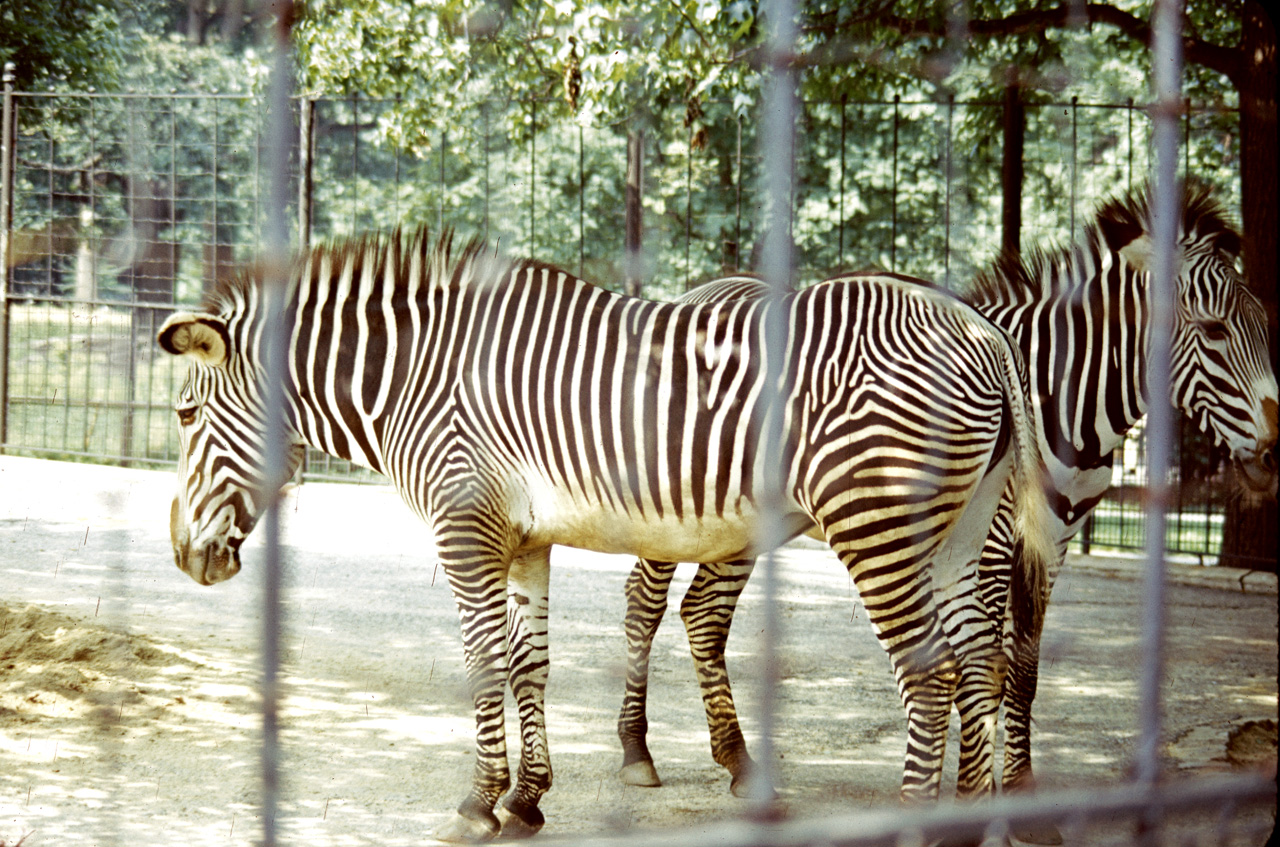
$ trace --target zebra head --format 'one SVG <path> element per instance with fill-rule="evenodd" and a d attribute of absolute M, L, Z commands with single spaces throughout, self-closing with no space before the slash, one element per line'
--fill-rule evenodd
<path fill-rule="evenodd" d="M 1206 185 L 1187 187 L 1178 244 L 1175 315 L 1170 375 L 1174 404 L 1230 451 L 1231 459 L 1247 492 L 1257 496 L 1276 496 L 1277 382 L 1269 354 L 1266 311 L 1237 269 L 1241 237 L 1227 221 L 1220 205 L 1213 200 Z M 1149 204 L 1131 201 L 1110 204 L 1100 212 L 1099 227 L 1109 247 L 1137 272 L 1147 275 L 1153 261 Z"/>
<path fill-rule="evenodd" d="M 170 528 L 176 566 L 204 586 L 232 578 L 241 568 L 239 549 L 276 492 L 267 490 L 263 445 L 266 428 L 263 375 L 255 357 L 247 352 L 225 317 L 208 313 L 177 313 L 168 318 L 158 333 L 158 343 L 168 354 L 187 357 L 191 365 L 175 406 L 180 425 L 179 488 L 171 507 Z M 295 446 L 288 456 L 286 472 L 291 475 L 301 462 L 301 448 Z"/>

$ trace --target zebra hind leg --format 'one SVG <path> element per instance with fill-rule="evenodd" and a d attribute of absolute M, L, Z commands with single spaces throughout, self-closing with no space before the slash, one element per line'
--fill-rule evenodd
<path fill-rule="evenodd" d="M 1005 728 L 1006 742 L 1002 772 L 1002 786 L 1005 793 L 1032 792 L 1036 788 L 1031 761 L 1031 710 L 1038 683 L 1038 665 L 1040 641 L 1038 633 L 1015 633 L 1013 640 L 1012 660 L 1005 686 Z M 1061 832 L 1050 823 L 1020 826 L 1012 832 L 1019 841 L 1042 845 L 1059 845 L 1063 843 Z"/>
<path fill-rule="evenodd" d="M 754 567 L 754 558 L 731 562 L 700 565 L 681 605 L 681 616 L 687 631 L 692 655 L 702 694 L 710 733 L 713 759 L 729 771 L 731 778 L 730 790 L 735 797 L 748 797 L 755 765 L 748 752 L 735 710 L 725 659 L 726 643 L 737 601 Z"/>
<path fill-rule="evenodd" d="M 638 559 L 627 581 L 625 591 L 627 605 L 624 626 L 627 644 L 627 661 L 624 699 L 618 722 L 618 732 L 623 750 L 623 761 L 618 777 L 624 784 L 643 787 L 657 787 L 662 785 L 647 746 L 647 689 L 650 654 L 654 637 L 666 610 L 669 589 L 677 564 Z"/>
<path fill-rule="evenodd" d="M 508 577 L 508 679 L 518 708 L 521 742 L 521 754 L 515 785 L 498 803 L 494 811 L 501 824 L 501 836 L 504 840 L 529 837 L 537 833 L 546 821 L 538 806 L 541 798 L 553 783 L 545 721 L 545 691 L 549 675 L 548 614 L 549 547 L 514 559 Z"/>
<path fill-rule="evenodd" d="M 900 796 L 905 803 L 934 801 L 938 798 L 948 725 L 958 679 L 958 661 L 943 632 L 926 565 L 936 548 L 918 539 L 923 554 L 899 562 L 867 567 L 858 561 L 856 549 L 828 526 L 827 532 L 832 546 L 845 564 L 853 578 L 877 638 L 890 657 L 899 692 L 907 718 L 907 745 Z"/>

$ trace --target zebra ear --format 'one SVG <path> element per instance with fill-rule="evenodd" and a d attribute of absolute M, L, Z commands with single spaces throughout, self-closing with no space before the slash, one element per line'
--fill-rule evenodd
<path fill-rule="evenodd" d="M 1130 245 L 1145 238 L 1149 239 L 1146 229 L 1141 220 L 1134 216 L 1128 208 L 1112 208 L 1108 207 L 1099 214 L 1097 224 L 1106 246 L 1112 251 L 1121 252 Z"/>
<path fill-rule="evenodd" d="M 158 331 L 157 340 L 162 349 L 173 355 L 190 355 L 202 363 L 214 367 L 222 366 L 228 358 L 229 342 L 225 322 L 215 316 L 182 312 L 170 316 Z"/>

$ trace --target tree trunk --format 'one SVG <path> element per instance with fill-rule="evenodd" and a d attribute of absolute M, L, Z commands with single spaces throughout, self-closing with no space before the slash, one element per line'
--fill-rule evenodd
<path fill-rule="evenodd" d="M 1014 80 L 1006 85 L 1003 114 L 1002 181 L 1002 252 L 1014 257 L 1020 253 L 1021 210 L 1023 175 L 1023 155 L 1025 139 L 1025 112 L 1018 82 Z"/>
<path fill-rule="evenodd" d="M 624 269 L 624 293 L 640 297 L 643 283 L 643 257 L 642 253 L 643 211 L 642 207 L 643 175 L 644 132 L 636 130 L 628 134 L 625 190 Z"/>
<path fill-rule="evenodd" d="M 1276 236 L 1278 224 L 1277 133 L 1276 31 L 1273 22 L 1260 2 L 1246 0 L 1243 12 L 1242 51 L 1246 68 L 1240 79 L 1243 254 L 1245 273 L 1254 292 L 1262 299 L 1267 311 L 1272 368 L 1277 368 L 1277 282 L 1278 248 Z M 1232 496 L 1228 501 L 1225 517 L 1222 564 L 1276 571 L 1279 517 L 1275 500 L 1253 507 Z"/>

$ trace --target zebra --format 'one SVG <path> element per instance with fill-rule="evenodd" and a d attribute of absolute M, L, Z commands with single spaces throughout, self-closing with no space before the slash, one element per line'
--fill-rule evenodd
<path fill-rule="evenodd" d="M 1040 448 L 1050 466 L 1055 548 L 1047 592 L 1064 562 L 1067 546 L 1110 485 L 1112 453 L 1149 406 L 1145 392 L 1146 296 L 1151 249 L 1151 212 L 1145 187 L 1103 203 L 1077 245 L 1037 250 L 1024 258 L 1005 256 L 978 278 L 965 297 L 976 309 L 1015 337 L 1033 379 Z M 1206 184 L 1190 183 L 1183 192 L 1172 381 L 1175 405 L 1229 448 L 1247 492 L 1276 496 L 1277 384 L 1269 363 L 1265 310 L 1235 268 L 1240 238 Z M 753 559 L 700 565 L 681 607 L 705 701 L 714 759 L 731 771 L 731 791 L 741 794 L 752 765 L 738 724 L 722 656 L 734 605 L 750 574 Z M 674 563 L 639 560 L 627 582 L 628 674 L 619 725 L 623 754 L 622 782 L 650 786 L 661 784 L 644 739 L 649 648 L 664 611 Z M 1039 626 L 1014 626 L 1004 639 L 1010 668 L 1003 694 L 1006 711 L 1006 743 L 1001 782 L 1007 792 L 1032 788 L 1030 725 L 1038 671 Z M 995 711 L 991 700 L 962 691 L 957 700 L 962 726 L 959 795 L 993 793 Z M 1006 489 L 982 552 L 979 607 L 1001 617 L 1012 574 L 1023 568 L 1011 529 L 1012 493 Z M 713 281 L 689 293 L 701 302 L 765 296 L 766 286 L 744 287 L 732 279 Z"/>
<path fill-rule="evenodd" d="M 1006 256 L 978 277 L 966 299 L 1015 338 L 1030 368 L 1039 407 L 1038 436 L 1054 489 L 1050 494 L 1058 551 L 1051 560 L 1047 587 L 1050 591 L 1064 562 L 1067 546 L 1111 485 L 1113 451 L 1147 410 L 1146 365 L 1148 334 L 1147 288 L 1151 264 L 1153 216 L 1149 187 L 1104 202 L 1078 246 L 1036 251 L 1023 258 Z M 1276 497 L 1277 382 L 1269 354 L 1266 310 L 1237 269 L 1241 237 L 1207 184 L 1194 181 L 1182 186 L 1178 240 L 1178 266 L 1170 375 L 1173 404 L 1228 451 L 1246 497 Z M 1008 649 L 1010 664 L 1005 694 L 1005 746 L 1001 782 L 1006 791 L 1031 790 L 1035 785 L 1031 762 L 1031 712 L 1037 686 L 1040 628 L 1015 630 Z M 1019 555 L 1008 531 L 1008 492 L 983 550 L 981 583 L 986 594 L 998 593 Z M 1055 832 L 1043 840 L 1059 843 Z"/>
<path fill-rule="evenodd" d="M 438 556 L 458 606 L 467 676 L 477 722 L 475 771 L 468 794 L 436 836 L 450 841 L 531 835 L 546 822 L 537 804 L 553 781 L 545 728 L 549 549 L 552 543 L 673 560 L 720 562 L 752 557 L 761 501 L 778 503 L 787 536 L 816 524 L 853 576 L 881 644 L 889 654 L 909 720 L 903 794 L 936 797 L 946 724 L 957 679 L 997 676 L 1004 655 L 954 652 L 943 632 L 940 608 L 973 591 L 982 539 L 1007 481 L 1020 492 L 1015 532 L 1028 551 L 1028 585 L 1039 585 L 1051 547 L 1024 364 L 1008 336 L 954 297 L 888 276 L 842 278 L 785 297 L 696 305 L 657 303 L 610 293 L 545 263 L 503 258 L 479 240 L 461 245 L 418 229 L 318 246 L 298 257 L 289 276 L 282 322 L 289 336 L 286 424 L 294 467 L 304 444 L 383 473 L 434 534 Z M 175 563 L 201 585 L 227 580 L 240 570 L 239 548 L 274 492 L 264 490 L 264 289 L 260 273 L 248 272 L 219 284 L 202 310 L 173 314 L 157 333 L 160 348 L 191 363 L 175 405 L 180 427 L 179 486 L 169 516 Z M 768 406 L 787 443 L 781 467 L 766 468 L 757 452 L 762 394 L 776 385 L 779 400 Z M 508 767 L 503 698 L 508 684 L 516 701 L 522 747 L 513 785 Z M 765 361 L 764 327 L 776 317 L 787 330 L 779 363 Z M 992 623 L 963 609 L 946 621 L 969 629 Z"/>

